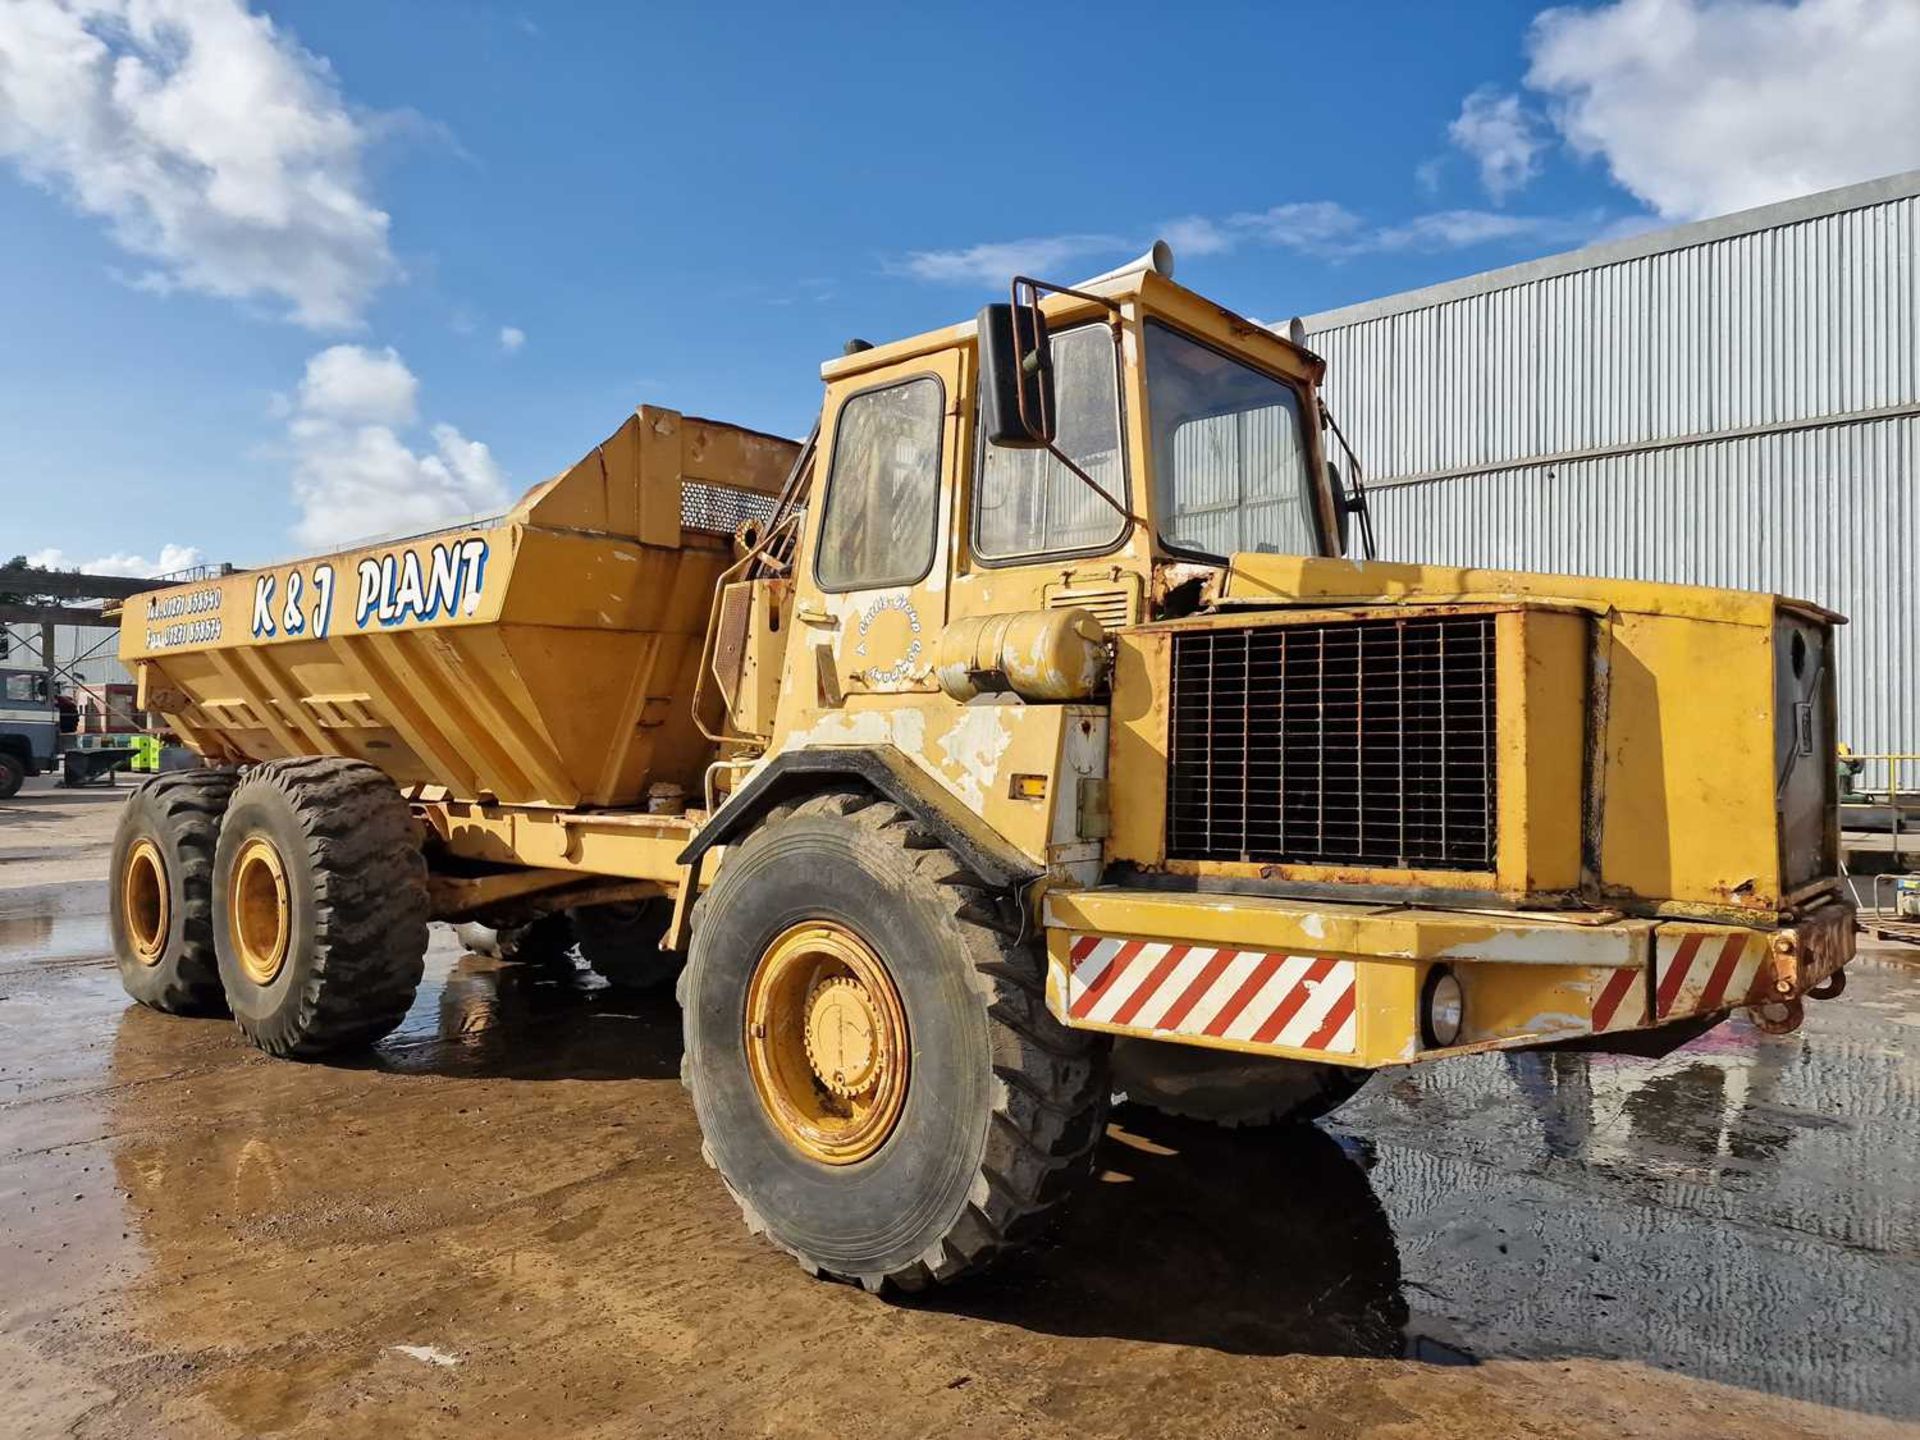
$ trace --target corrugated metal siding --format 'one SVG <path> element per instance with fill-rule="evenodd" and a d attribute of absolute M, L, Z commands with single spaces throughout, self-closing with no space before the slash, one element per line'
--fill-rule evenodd
<path fill-rule="evenodd" d="M 1312 333 L 1309 343 L 1330 361 L 1326 395 L 1374 478 L 1386 479 L 1914 403 L 1920 393 L 1920 292 L 1914 263 L 1920 251 L 1920 200 L 1909 198 Z"/>
<path fill-rule="evenodd" d="M 60 665 L 89 684 L 131 683 L 131 674 L 118 660 L 118 632 L 117 627 L 57 625 L 55 629 L 55 653 Z M 44 662 L 39 654 L 40 627 L 36 625 L 8 625 L 4 627 L 8 643 L 8 657 L 0 661 L 0 666 L 24 669 L 43 669 Z"/>
<path fill-rule="evenodd" d="M 1311 332 L 1310 345 L 1329 359 L 1327 397 L 1374 483 L 1382 558 L 1646 578 L 1786 592 L 1849 614 L 1839 652 L 1842 738 L 1859 750 L 1920 749 L 1920 586 L 1913 575 L 1920 540 L 1920 416 L 1832 422 L 1827 418 L 1920 405 L 1920 199 L 1907 197 Z M 1394 480 L 1482 467 L 1487 471 L 1396 486 Z M 1719 433 L 1767 426 L 1806 427 L 1732 438 Z"/>
<path fill-rule="evenodd" d="M 1487 476 L 1380 488 L 1372 493 L 1383 559 L 1637 578 L 1775 591 L 1815 600 L 1851 616 L 1837 643 L 1842 739 L 1860 751 L 1912 750 L 1920 725 L 1920 582 L 1915 573 L 1920 504 L 1914 481 L 1920 459 L 1920 418 L 1816 429 L 1497 473 Z"/>

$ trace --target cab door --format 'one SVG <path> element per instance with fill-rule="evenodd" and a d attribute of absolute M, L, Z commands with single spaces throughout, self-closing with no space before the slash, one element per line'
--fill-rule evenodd
<path fill-rule="evenodd" d="M 951 350 L 899 362 L 837 383 L 829 395 L 821 442 L 824 465 L 810 526 L 813 541 L 796 578 L 795 639 L 782 696 L 782 725 L 791 730 L 810 712 L 888 708 L 887 698 L 933 693 L 935 656 L 948 615 L 947 596 L 951 570 L 954 481 L 967 439 L 960 416 L 972 411 L 961 355 Z"/>

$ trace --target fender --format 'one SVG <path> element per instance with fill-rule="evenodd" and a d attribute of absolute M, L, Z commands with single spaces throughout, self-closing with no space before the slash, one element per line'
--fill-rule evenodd
<path fill-rule="evenodd" d="M 901 806 L 927 827 L 976 874 L 993 888 L 1020 892 L 1044 873 L 1044 868 L 1014 848 L 892 746 L 824 747 L 784 752 L 758 771 L 723 804 L 678 857 L 680 864 L 694 867 L 711 848 L 741 837 L 774 806 L 831 787 L 833 781 L 854 780 Z"/>

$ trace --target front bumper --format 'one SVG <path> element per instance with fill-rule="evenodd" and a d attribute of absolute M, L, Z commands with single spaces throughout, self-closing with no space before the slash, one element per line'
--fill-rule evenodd
<path fill-rule="evenodd" d="M 1492 914 L 1288 901 L 1260 897 L 1103 889 L 1052 891 L 1046 899 L 1049 1007 L 1069 1027 L 1249 1053 L 1370 1067 L 1649 1029 L 1728 1010 L 1796 999 L 1846 964 L 1853 954 L 1853 907 L 1834 899 L 1782 929 L 1767 929 L 1598 915 Z M 1422 999 L 1430 973 L 1444 964 L 1466 993 L 1466 1019 L 1456 1043 L 1435 1049 L 1423 1039 Z"/>

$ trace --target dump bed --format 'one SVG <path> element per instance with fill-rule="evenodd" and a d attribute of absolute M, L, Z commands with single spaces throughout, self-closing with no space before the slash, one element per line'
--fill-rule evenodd
<path fill-rule="evenodd" d="M 403 786 L 442 787 L 449 797 L 569 808 L 636 804 L 655 781 L 696 788 L 712 749 L 693 722 L 692 694 L 715 581 L 732 559 L 732 534 L 743 520 L 765 516 L 800 447 L 781 438 L 642 406 L 604 443 L 497 519 L 138 595 L 122 613 L 121 656 L 138 676 L 142 702 L 213 763 L 234 763 L 305 754 L 333 754 L 369 760 Z"/>

